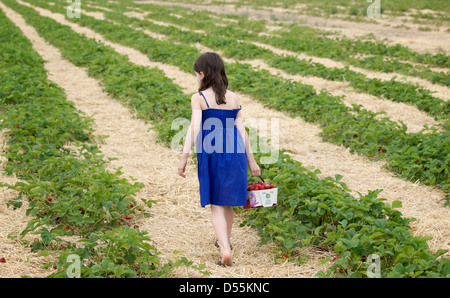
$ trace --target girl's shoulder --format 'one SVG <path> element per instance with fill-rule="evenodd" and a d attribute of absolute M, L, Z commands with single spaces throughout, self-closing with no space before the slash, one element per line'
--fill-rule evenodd
<path fill-rule="evenodd" d="M 227 90 L 226 96 L 227 100 L 230 100 L 235 103 L 235 104 L 239 109 L 240 103 L 239 96 L 235 93 L 229 90 Z"/>
<path fill-rule="evenodd" d="M 201 102 L 201 98 L 202 98 L 199 92 L 195 92 L 191 97 L 191 106 L 193 110 L 199 109 L 203 109 L 200 107 L 202 106 Z"/>
<path fill-rule="evenodd" d="M 239 99 L 238 98 L 237 94 L 227 89 L 226 96 L 230 96 L 233 98 Z"/>
<path fill-rule="evenodd" d="M 194 92 L 196 93 L 192 94 L 191 99 L 198 99 L 202 97 L 200 93 L 201 92 Z"/>

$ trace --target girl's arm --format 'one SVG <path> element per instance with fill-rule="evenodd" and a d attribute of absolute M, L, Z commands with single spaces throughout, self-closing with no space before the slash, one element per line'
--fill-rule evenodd
<path fill-rule="evenodd" d="M 202 117 L 202 112 L 197 92 L 191 98 L 191 107 L 192 109 L 191 122 L 190 126 L 186 135 L 184 147 L 183 146 L 182 158 L 187 159 L 189 155 L 191 149 L 194 144 L 201 127 Z"/>
<path fill-rule="evenodd" d="M 239 131 L 241 135 L 244 139 L 244 143 L 247 155 L 248 165 L 252 176 L 261 176 L 261 172 L 259 167 L 257 164 L 252 152 L 249 137 L 244 127 L 242 120 L 241 111 L 239 111 L 237 115 L 235 124 Z"/>
<path fill-rule="evenodd" d="M 240 133 L 243 138 L 244 143 L 247 155 L 247 158 L 249 162 L 253 160 L 254 160 L 253 154 L 252 152 L 250 143 L 248 135 L 244 127 L 242 120 L 241 111 L 239 111 L 237 115 L 235 124 L 238 129 Z"/>

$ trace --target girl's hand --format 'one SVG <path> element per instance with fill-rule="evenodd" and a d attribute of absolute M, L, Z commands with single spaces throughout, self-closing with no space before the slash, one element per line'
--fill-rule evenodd
<path fill-rule="evenodd" d="M 181 158 L 178 168 L 178 173 L 181 177 L 186 178 L 186 175 L 184 174 L 187 162 L 187 159 L 183 158 Z"/>
<path fill-rule="evenodd" d="M 257 161 L 253 161 L 249 163 L 249 168 L 252 176 L 259 176 L 257 177 L 261 176 L 261 172 L 260 168 L 256 162 Z"/>

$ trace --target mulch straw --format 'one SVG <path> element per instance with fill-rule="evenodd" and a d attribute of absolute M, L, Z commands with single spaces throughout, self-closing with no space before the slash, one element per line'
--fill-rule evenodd
<path fill-rule="evenodd" d="M 24 24 L 16 14 L 9 14 L 12 20 L 18 24 L 46 61 L 50 78 L 65 89 L 69 100 L 73 101 L 78 109 L 94 117 L 96 135 L 109 135 L 101 149 L 106 156 L 119 158 L 109 165 L 112 170 L 121 166 L 125 177 L 132 176 L 145 185 L 138 197 L 157 201 L 150 210 L 152 217 L 136 220 L 141 230 L 146 230 L 160 252 L 163 261 L 183 256 L 197 264 L 202 263 L 206 265 L 206 269 L 212 273 L 211 277 L 315 277 L 316 273 L 329 267 L 331 262 L 321 265 L 317 262 L 322 258 L 334 254 L 314 247 L 305 248 L 298 252 L 303 262 L 299 265 L 286 261 L 273 244 L 259 246 L 259 237 L 254 229 L 240 226 L 242 215 L 236 214 L 232 237 L 234 266 L 225 268 L 215 265 L 220 259 L 220 252 L 214 245 L 215 236 L 212 228 L 210 208 L 200 208 L 196 167 L 191 164 L 187 166 L 185 179 L 177 175 L 179 153 L 155 143 L 155 132 L 147 129 L 152 127 L 135 118 L 128 109 L 106 95 L 96 81 L 88 77 L 85 70 L 77 68 L 60 57 L 59 51 L 42 40 L 29 26 Z M 399 210 L 406 216 L 419 218 L 417 222 L 413 223 L 413 232 L 419 235 L 435 237 L 429 243 L 433 251 L 442 248 L 450 249 L 450 208 L 445 208 L 437 201 L 444 195 L 440 190 L 408 182 L 381 168 L 383 161 L 371 162 L 367 158 L 351 154 L 345 148 L 322 142 L 318 135 L 320 128 L 296 118 L 291 118 L 280 112 L 265 108 L 247 96 L 240 95 L 243 118 L 278 118 L 280 125 L 279 147 L 293 150 L 292 157 L 305 165 L 319 168 L 324 176 L 344 175 L 343 180 L 354 192 L 366 193 L 370 189 L 384 189 L 381 196 L 386 197 L 388 201 L 401 200 L 404 206 Z M 5 257 L 6 263 L 0 263 L 0 277 L 18 277 L 22 275 L 45 276 L 53 272 L 41 268 L 46 259 L 33 254 L 16 239 L 10 239 L 6 236 L 12 232 L 20 233 L 29 219 L 25 215 L 26 206 L 14 211 L 6 206 L 7 200 L 15 195 L 13 191 L 3 189 L 0 193 L 0 258 Z M 161 68 L 190 94 L 196 91 L 194 75 L 185 73 L 175 67 L 149 61 L 147 57 L 129 48 L 108 43 L 124 53 L 128 52 L 130 59 L 135 63 Z M 205 277 L 191 268 L 179 267 L 174 270 L 175 277 Z M 73 25 L 73 30 L 83 32 L 89 37 L 101 38 L 90 30 Z M 58 21 L 70 24 L 62 15 L 51 14 L 45 10 L 39 10 L 42 14 L 57 17 Z M 2 182 L 12 181 L 13 177 L 0 176 Z M 276 262 L 276 258 L 281 258 L 281 262 Z"/>

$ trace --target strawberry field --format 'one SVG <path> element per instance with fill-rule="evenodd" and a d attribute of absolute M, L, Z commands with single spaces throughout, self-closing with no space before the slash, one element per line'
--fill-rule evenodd
<path fill-rule="evenodd" d="M 41 277 L 152 277 L 373 277 L 374 271 L 377 277 L 450 277 L 450 135 L 449 42 L 449 4 L 412 1 L 382 7 L 381 19 L 366 16 L 367 1 L 354 1 L 350 4 L 319 1 L 314 9 L 301 1 L 247 1 L 200 5 L 192 1 L 80 1 L 80 11 L 64 1 L 22 0 L 0 0 L 0 109 L 2 189 L 1 206 L 0 277 L 36 276 Z M 218 268 L 209 208 L 200 209 L 195 154 L 191 158 L 185 181 L 175 174 L 180 154 L 171 143 L 180 131 L 174 122 L 191 117 L 190 97 L 197 90 L 192 64 L 204 51 L 216 51 L 224 58 L 231 89 L 240 95 L 244 119 L 279 119 L 279 142 L 248 121 L 246 128 L 254 137 L 255 156 L 264 178 L 278 188 L 278 204 L 270 208 L 235 209 L 235 224 L 232 238 L 235 267 Z M 275 149 L 279 153 L 274 163 L 262 163 Z"/>

